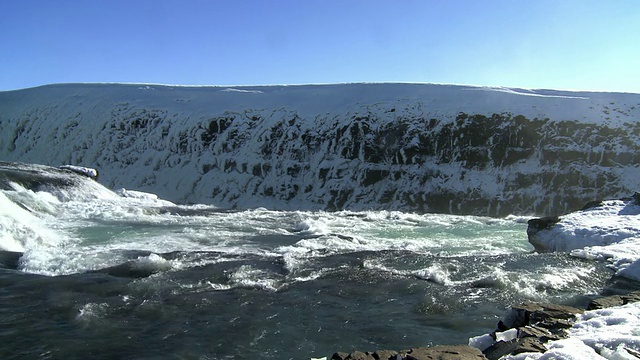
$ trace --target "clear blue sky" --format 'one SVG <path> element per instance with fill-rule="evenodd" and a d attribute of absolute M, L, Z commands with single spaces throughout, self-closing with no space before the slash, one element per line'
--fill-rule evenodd
<path fill-rule="evenodd" d="M 425 82 L 541 88 L 640 92 L 640 0 L 329 0 L 50 0 L 0 0 L 0 91 L 64 82 L 134 82 L 197 85 L 292 84 L 350 82 Z"/>

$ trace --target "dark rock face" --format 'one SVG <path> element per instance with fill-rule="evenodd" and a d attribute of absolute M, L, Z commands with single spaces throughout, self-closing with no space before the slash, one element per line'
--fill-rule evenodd
<path fill-rule="evenodd" d="M 556 216 L 551 217 L 535 218 L 528 221 L 528 225 L 527 232 L 528 240 L 534 247 L 535 251 L 540 252 L 545 252 L 549 251 L 543 246 L 536 240 L 536 235 L 541 231 L 549 229 L 559 222 L 560 218 Z"/>
<path fill-rule="evenodd" d="M 634 176 L 626 176 L 640 160 L 636 144 L 640 143 L 640 124 L 636 119 L 640 95 L 592 94 L 595 99 L 575 98 L 575 94 L 537 97 L 475 91 L 464 88 L 409 85 L 354 84 L 341 86 L 269 87 L 248 90 L 261 93 L 258 97 L 246 94 L 230 103 L 232 93 L 216 88 L 187 88 L 155 87 L 153 92 L 123 85 L 80 85 L 54 86 L 0 94 L 0 156 L 7 160 L 55 164 L 88 164 L 102 170 L 101 180 L 109 187 L 125 187 L 154 192 L 167 199 L 179 202 L 213 203 L 225 207 L 261 206 L 303 209 L 350 210 L 379 209 L 498 216 L 513 214 L 559 214 L 579 209 L 587 199 L 616 198 L 635 190 Z M 557 108 L 581 109 L 579 120 L 565 114 L 558 118 L 547 117 Z"/>
<path fill-rule="evenodd" d="M 542 245 L 539 242 L 536 238 L 537 234 L 541 231 L 543 231 L 551 228 L 561 220 L 558 216 L 550 216 L 548 217 L 538 218 L 527 221 L 527 235 L 529 242 L 537 252 L 547 252 L 548 250 Z"/>

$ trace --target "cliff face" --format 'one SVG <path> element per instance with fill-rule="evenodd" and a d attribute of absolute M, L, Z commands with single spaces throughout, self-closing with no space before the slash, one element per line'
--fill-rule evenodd
<path fill-rule="evenodd" d="M 388 209 L 407 211 L 490 215 L 563 213 L 580 208 L 586 201 L 596 198 L 620 197 L 639 189 L 638 148 L 640 141 L 640 94 L 538 92 L 416 84 L 348 84 L 338 85 L 289 87 L 197 88 L 121 85 L 62 85 L 0 93 L 0 159 L 56 165 L 70 163 L 98 168 L 105 185 L 150 191 L 174 201 L 208 203 L 224 206 L 339 210 Z"/>

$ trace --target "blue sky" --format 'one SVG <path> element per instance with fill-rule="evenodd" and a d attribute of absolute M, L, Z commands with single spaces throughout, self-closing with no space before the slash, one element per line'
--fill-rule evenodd
<path fill-rule="evenodd" d="M 64 82 L 134 82 L 194 85 L 227 85 L 367 82 L 424 82 L 540 88 L 640 92 L 640 0 L 592 0 L 307 0 L 217 0 L 0 0 L 0 91 Z"/>

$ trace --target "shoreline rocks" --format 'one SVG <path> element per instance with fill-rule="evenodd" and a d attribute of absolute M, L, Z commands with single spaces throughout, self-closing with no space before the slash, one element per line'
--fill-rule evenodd
<path fill-rule="evenodd" d="M 466 360 L 478 360 L 483 359 L 496 360 L 506 355 L 513 355 L 532 352 L 543 353 L 547 351 L 546 342 L 569 338 L 569 330 L 575 323 L 579 315 L 587 311 L 623 305 L 634 302 L 640 302 L 640 291 L 635 291 L 625 295 L 614 295 L 597 298 L 591 301 L 584 310 L 569 306 L 528 302 L 511 306 L 503 318 L 497 323 L 496 330 L 492 333 L 478 336 L 470 339 L 468 345 L 442 345 L 430 347 L 420 347 L 401 351 L 389 350 L 341 352 L 334 353 L 330 360 Z"/>
<path fill-rule="evenodd" d="M 543 353 L 547 351 L 545 344 L 549 341 L 564 339 L 569 337 L 567 329 L 571 328 L 577 319 L 577 314 L 582 314 L 584 310 L 568 306 L 549 304 L 542 304 L 529 302 L 512 306 L 502 321 L 498 321 L 496 332 L 470 339 L 470 345 L 480 348 L 487 359 L 496 360 L 505 355 L 515 355 L 526 352 L 539 352 Z M 491 338 L 495 341 L 485 348 L 486 344 L 491 342 Z"/>
<path fill-rule="evenodd" d="M 355 351 L 351 353 L 347 353 L 337 352 L 329 359 L 334 360 L 481 360 L 486 358 L 479 349 L 466 345 L 439 345 L 441 346 L 412 348 L 404 351 L 382 350 L 371 352 L 367 352 Z"/>

